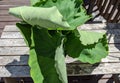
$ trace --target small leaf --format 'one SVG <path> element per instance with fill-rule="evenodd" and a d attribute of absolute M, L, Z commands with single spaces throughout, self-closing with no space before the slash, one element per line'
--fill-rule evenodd
<path fill-rule="evenodd" d="M 55 66 L 60 78 L 62 81 L 62 83 L 68 83 L 67 78 L 66 66 L 65 61 L 64 51 L 63 46 L 63 41 L 62 41 L 60 46 L 57 47 L 55 54 L 56 54 L 55 57 L 55 62 L 56 62 Z"/>

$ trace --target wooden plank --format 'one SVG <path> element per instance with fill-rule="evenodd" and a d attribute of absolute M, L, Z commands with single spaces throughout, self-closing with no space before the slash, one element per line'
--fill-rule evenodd
<path fill-rule="evenodd" d="M 29 48 L 27 47 L 0 47 L 0 55 L 24 55 L 29 53 Z"/>
<path fill-rule="evenodd" d="M 92 4 L 89 4 L 89 6 L 87 10 L 87 14 L 90 14 L 88 15 L 92 14 L 93 10 L 96 0 L 91 0 L 88 2 Z"/>
<path fill-rule="evenodd" d="M 2 38 L 0 40 L 0 46 L 26 46 L 26 45 L 23 38 L 5 38 L 2 34 Z M 111 36 L 107 36 L 108 40 L 108 43 L 111 44 L 120 44 L 120 35 L 115 36 L 113 35 L 109 35 Z M 2 31 L 1 30 L 1 32 L 2 32 Z M 4 37 L 4 38 L 3 39 L 3 37 Z M 119 47 L 119 46 L 118 45 L 118 47 Z"/>
<path fill-rule="evenodd" d="M 28 47 L 18 46 L 20 47 L 16 46 L 13 46 L 15 47 L 11 46 L 6 47 L 8 46 L 3 46 L 1 47 L 0 48 L 0 55 L 22 55 L 30 53 L 29 52 L 28 53 L 29 49 Z M 118 56 L 120 52 L 119 48 L 120 50 L 120 45 L 115 45 L 117 46 L 113 45 L 109 45 L 109 52 L 119 53 L 117 54 Z"/>
<path fill-rule="evenodd" d="M 106 6 L 108 2 L 108 0 L 105 0 L 102 7 L 101 6 L 100 12 L 102 16 L 104 12 L 104 11 L 106 8 Z"/>
<path fill-rule="evenodd" d="M 108 16 L 108 20 L 111 20 L 111 18 L 115 12 L 115 11 L 118 7 L 120 3 L 120 0 L 116 0 L 116 1 L 111 11 L 111 14 Z M 114 19 L 113 18 L 113 20 L 114 20 Z"/>
<path fill-rule="evenodd" d="M 20 6 L 17 5 L 0 5 L 0 10 L 8 10 L 9 8 L 18 7 Z"/>
<path fill-rule="evenodd" d="M 120 58 L 119 60 L 120 54 L 120 45 L 118 44 L 115 45 L 111 44 L 110 45 L 110 53 L 108 57 L 104 59 L 102 59 L 101 63 L 99 65 L 95 64 L 96 65 L 84 64 L 76 62 L 74 63 L 70 63 L 68 62 L 74 61 L 76 60 L 71 60 L 69 57 L 69 60 L 68 58 L 66 62 L 70 64 L 67 64 L 68 71 L 68 75 L 71 76 L 87 75 L 92 74 L 90 75 L 101 74 L 106 74 L 119 73 L 120 71 L 119 64 L 120 66 Z M 26 68 L 28 67 L 29 69 L 29 67 L 25 65 L 27 65 L 27 62 L 28 56 L 23 55 L 26 54 L 28 54 L 28 49 L 30 48 L 24 47 L 16 47 L 17 45 L 19 46 L 19 44 L 16 43 L 20 41 L 15 42 L 14 43 L 14 39 L 11 39 L 12 42 L 8 44 L 12 45 L 12 46 L 7 47 L 7 44 L 6 47 L 3 47 L 2 44 L 1 45 L 2 47 L 0 47 L 0 56 L 1 54 L 0 59 L 1 62 L 0 71 L 1 69 L 0 74 L 2 70 L 2 74 L 5 74 L 3 75 L 2 76 L 2 77 L 6 75 L 6 77 L 16 77 L 14 76 L 18 77 L 22 74 L 18 73 L 20 74 L 16 73 L 19 71 L 20 73 L 20 69 L 18 70 L 17 68 L 20 67 L 22 71 L 28 72 L 29 70 L 30 69 L 25 70 L 21 67 L 26 67 Z M 15 32 L 16 30 L 18 31 L 18 29 L 15 28 L 17 27 L 12 28 L 14 26 L 11 26 L 11 28 L 9 28 L 4 29 L 3 36 L 5 32 L 6 33 L 13 36 L 10 37 L 13 38 L 18 38 L 18 36 L 16 36 Z M 9 43 L 5 41 L 7 40 L 6 39 L 2 39 L 1 42 L 2 43 L 3 42 Z M 23 73 L 22 76 L 22 77 L 26 77 L 27 76 L 28 78 L 28 74 L 27 75 Z M 24 42 L 21 38 L 20 40 L 22 44 Z M 17 69 L 16 72 L 11 69 L 15 69 L 13 68 Z M 14 48 L 13 45 L 11 44 L 15 44 L 16 45 Z M 20 35 L 20 33 L 16 32 L 17 34 L 18 35 Z M 118 32 L 117 32 L 119 35 L 119 31 L 116 29 Z M 20 39 L 16 39 L 15 41 L 18 40 Z M 3 60 L 6 60 L 4 63 Z M 5 56 L 1 56 L 3 55 L 7 55 Z M 8 55 L 10 55 L 10 57 L 7 56 Z M 112 32 L 116 33 L 115 31 Z M 7 36 L 6 36 L 6 37 L 10 38 Z M 23 46 L 25 45 L 24 43 Z M 4 36 L 3 38 L 5 38 Z M 92 27 L 91 28 L 92 30 Z M 12 31 L 9 31 L 10 30 Z M 15 34 L 12 34 L 13 33 Z M 15 55 L 17 56 L 14 56 Z M 5 65 L 7 66 L 4 66 Z"/>
<path fill-rule="evenodd" d="M 0 10 L 0 16 L 4 16 L 9 15 L 8 12 L 8 10 Z"/>
<path fill-rule="evenodd" d="M 28 65 L 28 57 L 30 56 L 26 55 L 19 56 L 21 55 L 17 56 L 0 56 L 0 66 L 5 66 L 6 65 L 13 66 L 17 65 L 15 66 L 20 66 L 25 65 L 23 66 Z"/>
<path fill-rule="evenodd" d="M 7 25 L 13 25 L 14 24 L 15 26 L 16 22 L 7 21 L 5 22 L 0 22 L 0 28 L 3 28 Z"/>
<path fill-rule="evenodd" d="M 0 46 L 26 46 L 26 43 L 25 45 L 24 39 L 0 39 Z"/>
<path fill-rule="evenodd" d="M 108 19 L 106 18 L 110 15 L 109 14 L 108 12 L 109 12 L 111 7 L 114 2 L 115 4 L 114 0 L 109 0 L 106 6 L 106 9 L 103 15 L 106 19 Z"/>
<path fill-rule="evenodd" d="M 21 34 L 17 28 L 16 31 L 13 31 L 13 28 L 12 27 L 10 31 L 3 31 L 2 36 L 1 38 L 23 38 Z M 94 32 L 107 33 L 108 38 L 109 36 L 116 36 L 118 39 L 120 34 L 120 29 L 111 29 L 111 30 L 87 30 L 87 29 L 80 29 L 85 31 L 91 31 L 92 32 L 94 31 Z M 117 37 L 118 36 L 118 37 Z"/>
<path fill-rule="evenodd" d="M 3 32 L 1 36 L 1 38 L 23 38 L 20 32 Z"/>
<path fill-rule="evenodd" d="M 2 0 L 1 2 L 0 0 L 0 5 L 9 5 L 7 4 L 12 5 L 28 5 L 29 4 L 29 0 L 23 0 L 25 1 L 17 0 Z"/>
<path fill-rule="evenodd" d="M 0 56 L 0 66 L 7 66 L 5 65 L 10 66 L 24 66 L 28 65 L 28 57 L 30 56 L 26 55 L 18 55 L 16 56 Z M 100 63 L 120 63 L 120 58 L 119 60 L 120 56 L 120 54 L 118 57 L 108 56 L 106 58 L 102 59 Z M 70 63 L 79 64 L 77 63 L 81 64 L 85 64 L 84 63 L 77 61 L 77 60 L 67 56 L 65 60 L 65 61 L 68 65 Z M 111 54 L 113 54 L 112 52 Z M 86 62 L 86 64 L 87 64 L 87 63 Z"/>
<path fill-rule="evenodd" d="M 6 25 L 4 29 L 4 31 L 7 31 L 5 32 L 10 31 L 8 32 L 15 31 L 19 31 L 19 29 L 14 25 Z"/>
<path fill-rule="evenodd" d="M 93 23 L 95 24 L 85 24 L 77 28 L 88 30 L 98 30 L 99 28 L 99 30 L 103 29 L 107 30 L 112 29 L 120 29 L 120 23 L 117 24 L 113 23 L 107 23 L 109 24 L 101 23 L 95 23 L 97 24 Z"/>
<path fill-rule="evenodd" d="M 0 55 L 12 55 L 12 54 L 14 55 L 18 54 L 18 55 L 22 53 L 22 54 L 26 54 L 27 53 L 28 55 L 28 47 L 26 47 L 26 44 L 25 44 L 23 39 L 11 39 L 8 41 L 5 39 L 1 39 L 0 42 L 1 42 L 0 45 Z M 109 47 L 109 52 L 120 52 L 120 44 L 117 44 L 113 45 L 115 44 L 110 44 Z M 7 52 L 7 53 L 6 54 L 6 52 Z"/>
<path fill-rule="evenodd" d="M 95 64 L 96 65 L 84 64 L 79 64 L 69 63 L 71 64 L 67 64 L 67 68 L 68 76 L 76 76 L 89 75 L 108 74 L 113 74 L 111 73 L 118 74 L 120 71 L 120 63 L 100 63 L 99 65 Z M 27 66 L 11 66 L 7 65 L 5 66 L 0 66 L 0 77 L 30 77 L 29 73 L 29 69 L 31 69 Z"/>
<path fill-rule="evenodd" d="M 3 30 L 4 29 L 0 28 L 0 38 L 1 36 Z"/>
<path fill-rule="evenodd" d="M 115 22 L 118 20 L 116 19 L 120 20 L 119 16 L 120 18 L 120 9 L 119 9 L 114 19 L 114 23 Z"/>
<path fill-rule="evenodd" d="M 22 41 L 21 39 L 23 38 L 20 32 L 16 32 L 12 31 L 12 27 L 11 30 L 11 32 L 6 32 L 5 30 L 2 34 L 0 42 L 0 46 L 4 46 L 3 45 L 7 46 L 11 45 L 10 46 L 14 44 L 14 45 L 17 44 L 17 43 Z M 116 44 L 120 43 L 120 30 L 118 29 L 115 29 L 107 31 L 107 33 L 108 43 L 113 44 L 114 43 L 118 43 Z M 93 31 L 100 32 L 105 32 L 105 30 L 95 30 Z M 9 42 L 9 41 L 11 42 L 6 44 L 5 42 Z M 2 41 L 5 41 L 3 44 Z M 12 42 L 16 42 L 16 43 L 12 43 Z M 92 31 L 91 29 L 90 31 Z M 19 39 L 20 39 L 20 40 L 19 41 Z M 4 43 L 5 43 L 5 44 L 4 45 Z M 22 44 L 21 43 L 21 45 L 22 45 Z"/>
<path fill-rule="evenodd" d="M 111 44 L 113 45 L 109 45 L 109 52 L 120 52 L 120 44 L 115 44 L 117 45 Z"/>
<path fill-rule="evenodd" d="M 1 20 L 0 18 L 0 22 L 3 21 L 1 22 L 5 22 L 8 21 L 6 22 L 11 21 L 19 21 L 21 20 L 13 16 L 0 16 Z"/>
<path fill-rule="evenodd" d="M 0 47 L 0 55 L 22 55 L 30 53 L 29 52 L 28 53 L 29 49 L 28 47 L 23 47 L 19 46 L 21 47 L 15 47 L 12 46 L 8 47 Z M 111 52 L 112 54 L 112 52 L 116 53 L 120 53 L 120 48 L 119 50 L 120 46 L 116 46 L 118 47 L 111 45 L 109 47 L 109 52 Z"/>
<path fill-rule="evenodd" d="M 108 53 L 110 54 L 106 57 L 102 59 L 100 63 L 120 63 L 120 53 Z M 72 57 L 67 56 L 65 60 L 66 63 L 78 63 L 76 64 L 80 63 L 78 64 L 85 64 L 81 62 L 76 60 L 77 59 L 70 58 Z"/>
<path fill-rule="evenodd" d="M 77 64 L 71 63 L 67 65 L 68 72 L 68 76 L 73 76 L 88 75 L 93 75 L 98 74 L 96 75 L 101 74 L 112 74 L 112 73 L 116 74 L 120 72 L 120 63 L 102 63 L 93 65 L 87 64 L 78 64 L 80 63 Z"/>
<path fill-rule="evenodd" d="M 24 66 L 0 66 L 0 77 L 30 77 L 29 72 L 30 72 L 29 69 L 31 69 L 27 66 L 22 67 Z"/>
<path fill-rule="evenodd" d="M 109 23 L 108 24 L 102 23 L 96 23 L 92 24 L 85 24 L 77 28 L 84 30 L 84 29 L 87 30 L 108 30 L 111 29 L 109 30 L 114 29 L 120 29 L 120 24 L 118 23 L 119 24 Z M 18 31 L 18 28 L 17 30 L 15 25 L 6 25 L 4 31 Z"/>

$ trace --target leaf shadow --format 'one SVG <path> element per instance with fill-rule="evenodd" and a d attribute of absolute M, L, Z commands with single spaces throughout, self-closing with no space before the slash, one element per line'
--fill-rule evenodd
<path fill-rule="evenodd" d="M 107 31 L 108 38 L 109 48 L 110 56 L 113 57 L 119 58 L 120 61 L 120 56 L 117 56 L 111 55 L 112 53 L 117 54 L 115 53 L 120 53 L 120 23 L 108 23 L 106 27 Z"/>
<path fill-rule="evenodd" d="M 28 57 L 30 56 L 26 55 L 23 55 L 19 56 L 14 56 L 13 60 L 11 60 L 13 61 L 5 65 L 5 67 L 6 73 L 4 74 L 9 74 L 6 76 L 11 77 L 30 77 L 30 72 L 29 74 L 30 70 L 29 72 L 30 69 L 27 63 L 28 63 Z"/>

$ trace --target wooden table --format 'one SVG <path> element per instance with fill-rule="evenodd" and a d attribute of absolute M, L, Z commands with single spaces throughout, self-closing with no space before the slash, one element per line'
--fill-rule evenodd
<path fill-rule="evenodd" d="M 68 77 L 69 76 L 73 76 L 90 75 L 107 74 L 120 74 L 120 24 L 86 24 L 82 26 L 81 25 L 80 29 L 91 30 L 89 31 L 106 32 L 107 34 L 107 36 L 109 44 L 109 56 L 103 59 L 102 60 L 99 64 L 90 65 L 90 64 L 78 62 L 73 59 L 69 57 L 68 56 L 66 60 L 67 66 Z M 27 62 L 28 62 L 29 53 L 28 55 L 28 53 L 29 49 L 24 42 L 23 38 L 20 33 L 18 29 L 17 29 L 15 25 L 6 25 L 3 32 L 2 33 L 0 40 L 0 77 L 30 77 L 29 70 L 30 69 Z M 74 61 L 76 62 L 73 62 Z"/>

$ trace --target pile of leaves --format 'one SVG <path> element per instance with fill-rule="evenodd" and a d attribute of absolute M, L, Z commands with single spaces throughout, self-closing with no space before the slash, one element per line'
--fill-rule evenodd
<path fill-rule="evenodd" d="M 81 62 L 94 64 L 95 63 L 100 62 L 100 60 L 108 55 L 108 50 L 107 41 L 105 33 L 99 33 L 86 31 L 78 30 L 77 27 L 83 24 L 92 17 L 86 14 L 86 10 L 82 7 L 83 1 L 81 0 L 30 0 L 31 4 L 31 6 L 25 6 L 13 8 L 10 8 L 9 13 L 21 19 L 22 19 L 22 21 L 16 24 L 23 36 L 27 45 L 30 49 L 29 63 L 30 69 L 31 67 L 30 74 L 34 81 L 34 83 L 68 83 L 66 69 L 65 58 L 67 54 L 71 57 L 75 58 Z"/>

